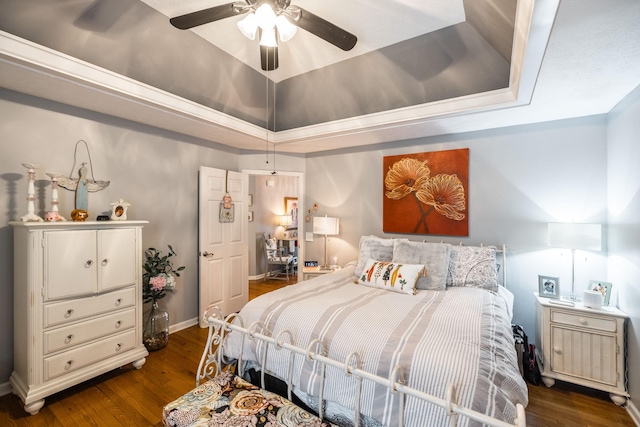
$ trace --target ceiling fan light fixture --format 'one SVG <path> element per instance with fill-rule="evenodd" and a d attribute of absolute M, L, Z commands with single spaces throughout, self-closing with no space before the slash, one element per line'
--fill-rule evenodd
<path fill-rule="evenodd" d="M 256 36 L 258 28 L 258 19 L 255 13 L 251 12 L 244 18 L 237 23 L 237 25 L 242 34 L 246 36 L 249 40 L 254 40 Z"/>
<path fill-rule="evenodd" d="M 276 19 L 276 26 L 278 30 L 279 37 L 282 42 L 287 42 L 293 38 L 297 31 L 297 27 L 291 23 L 289 21 L 284 15 L 279 15 Z"/>

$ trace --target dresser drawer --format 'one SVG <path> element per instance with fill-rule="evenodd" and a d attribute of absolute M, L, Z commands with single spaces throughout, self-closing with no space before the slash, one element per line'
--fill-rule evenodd
<path fill-rule="evenodd" d="M 44 333 L 44 355 L 68 348 L 102 337 L 134 327 L 136 322 L 136 311 L 133 307 L 126 310 L 93 319 L 88 321 L 50 330 Z"/>
<path fill-rule="evenodd" d="M 136 299 L 136 291 L 134 287 L 124 289 L 91 297 L 75 299 L 72 300 L 49 304 L 44 306 L 44 326 L 45 328 L 55 325 L 67 323 L 80 319 L 104 313 L 112 312 L 117 309 L 134 306 Z"/>
<path fill-rule="evenodd" d="M 617 323 L 614 318 L 597 317 L 590 315 L 583 315 L 579 313 L 571 313 L 552 310 L 551 313 L 551 323 L 575 326 L 606 332 L 616 332 L 617 328 Z"/>
<path fill-rule="evenodd" d="M 129 330 L 129 331 L 113 336 L 107 338 L 94 343 L 53 356 L 44 359 L 44 381 L 72 372 L 99 361 L 106 359 L 135 348 L 135 342 L 136 330 Z"/>

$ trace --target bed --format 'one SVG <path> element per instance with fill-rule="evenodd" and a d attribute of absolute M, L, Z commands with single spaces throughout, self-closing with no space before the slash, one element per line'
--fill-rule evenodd
<path fill-rule="evenodd" d="M 297 345 L 304 348 L 315 341 L 321 344 L 329 358 L 345 361 L 353 351 L 361 356 L 362 370 L 386 378 L 396 375 L 394 367 L 399 366 L 398 375 L 407 386 L 444 398 L 450 383 L 455 385 L 458 403 L 499 420 L 513 423 L 516 416 L 516 404 L 528 405 L 527 388 L 519 371 L 511 327 L 513 296 L 500 282 L 499 276 L 506 277 L 504 262 L 499 265 L 496 247 L 467 247 L 365 236 L 361 239 L 359 259 L 341 270 L 271 292 L 249 302 L 239 313 L 246 327 L 274 336 L 289 329 Z M 353 425 L 357 381 L 334 370 L 326 373 L 326 382 L 333 385 L 324 390 L 324 412 L 326 419 L 337 425 Z M 399 409 L 398 398 L 389 387 L 366 381 L 361 385 L 363 398 L 359 408 L 364 426 L 394 425 Z M 265 342 L 244 340 L 238 335 L 230 334 L 224 350 L 228 358 L 237 358 L 241 349 L 248 368 L 262 370 L 275 378 L 288 379 L 288 355 L 271 351 L 264 367 L 260 364 Z M 316 363 L 302 359 L 294 364 L 291 380 L 295 395 L 317 413 L 319 409 L 320 372 Z M 405 426 L 439 426 L 450 425 L 446 409 L 409 397 L 404 408 Z M 461 416 L 458 426 L 480 424 Z"/>

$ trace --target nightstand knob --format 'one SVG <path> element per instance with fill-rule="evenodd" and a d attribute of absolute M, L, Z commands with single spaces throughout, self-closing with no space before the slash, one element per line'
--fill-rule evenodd
<path fill-rule="evenodd" d="M 562 352 L 561 348 L 557 347 L 554 347 L 554 352 L 558 354 L 561 354 Z"/>

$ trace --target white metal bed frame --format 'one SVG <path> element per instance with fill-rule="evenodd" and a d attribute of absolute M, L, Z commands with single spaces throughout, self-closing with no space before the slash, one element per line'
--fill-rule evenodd
<path fill-rule="evenodd" d="M 323 402 L 326 366 L 330 366 L 344 371 L 347 376 L 355 375 L 358 380 L 355 413 L 355 427 L 359 426 L 361 390 L 362 380 L 368 380 L 389 388 L 393 394 L 399 393 L 400 404 L 399 417 L 397 425 L 401 427 L 404 425 L 404 407 L 406 396 L 411 396 L 425 401 L 445 409 L 450 417 L 449 427 L 457 426 L 458 416 L 463 416 L 493 427 L 526 427 L 525 410 L 521 404 L 516 404 L 516 418 L 513 425 L 459 405 L 456 401 L 456 391 L 453 384 L 448 385 L 445 399 L 422 392 L 405 385 L 400 367 L 396 365 L 387 379 L 362 370 L 360 356 L 355 352 L 348 355 L 345 361 L 338 361 L 325 356 L 322 342 L 317 339 L 313 340 L 306 349 L 296 346 L 293 342 L 293 334 L 288 330 L 281 331 L 274 337 L 262 334 L 264 325 L 258 320 L 245 329 L 241 316 L 234 313 L 225 318 L 217 307 L 209 306 L 203 315 L 209 326 L 207 342 L 196 375 L 196 387 L 205 379 L 210 379 L 221 372 L 224 366 L 232 365 L 234 361 L 225 359 L 223 352 L 226 336 L 233 331 L 242 334 L 241 348 L 244 348 L 245 337 L 265 342 L 261 365 L 265 366 L 270 343 L 277 351 L 285 349 L 290 352 L 288 376 L 286 380 L 288 399 L 291 400 L 291 378 L 296 354 L 322 364 L 318 401 Z M 242 377 L 244 367 L 241 354 L 236 362 L 237 374 Z M 261 369 L 261 387 L 265 388 L 264 369 Z M 319 418 L 323 418 L 323 404 L 319 404 Z M 239 325 L 230 322 L 236 321 Z"/>

